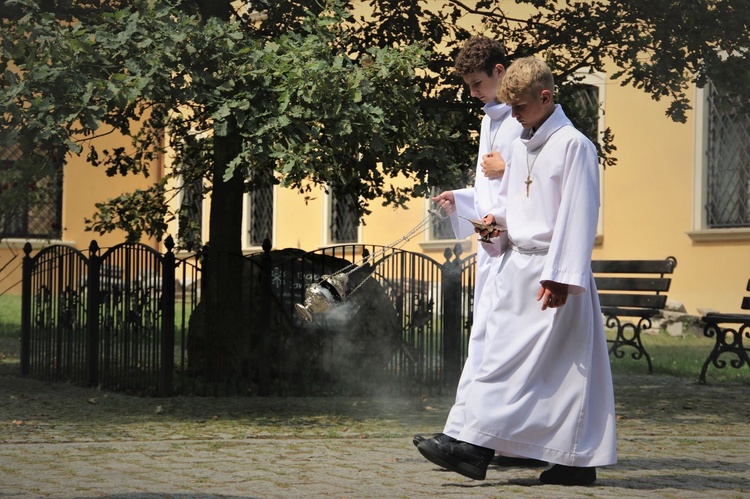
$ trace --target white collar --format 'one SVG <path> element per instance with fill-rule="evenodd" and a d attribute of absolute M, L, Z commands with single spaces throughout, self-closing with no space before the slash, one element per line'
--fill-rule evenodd
<path fill-rule="evenodd" d="M 530 129 L 524 129 L 521 135 L 521 140 L 526 146 L 529 151 L 533 151 L 543 146 L 552 134 L 562 127 L 568 125 L 573 125 L 565 114 L 560 104 L 556 104 L 554 111 L 535 132 Z"/>
<path fill-rule="evenodd" d="M 503 120 L 509 116 L 511 111 L 511 107 L 504 103 L 494 100 L 484 105 L 483 109 L 485 113 L 489 116 L 491 120 L 495 121 L 499 120 Z"/>

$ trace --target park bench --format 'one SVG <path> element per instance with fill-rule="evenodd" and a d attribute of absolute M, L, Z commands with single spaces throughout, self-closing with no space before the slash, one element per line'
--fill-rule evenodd
<path fill-rule="evenodd" d="M 732 358 L 728 364 L 732 367 L 739 369 L 744 365 L 750 366 L 750 358 L 748 354 L 750 347 L 745 341 L 750 341 L 750 314 L 734 313 L 708 313 L 701 319 L 704 324 L 704 336 L 715 339 L 714 346 L 703 365 L 699 378 L 699 383 L 706 383 L 706 372 L 710 364 L 719 369 L 727 367 L 727 362 L 719 358 L 725 354 L 733 355 L 737 358 Z M 750 310 L 750 296 L 744 296 L 741 305 L 741 310 Z M 750 279 L 745 290 L 750 291 Z"/>
<path fill-rule="evenodd" d="M 606 327 L 616 329 L 615 338 L 607 341 L 611 344 L 609 354 L 621 359 L 625 354 L 622 348 L 629 347 L 636 349 L 630 356 L 635 360 L 646 358 L 649 373 L 653 372 L 652 361 L 643 344 L 641 337 L 643 331 L 651 328 L 653 318 L 661 313 L 665 306 L 667 298 L 666 293 L 669 289 L 671 280 L 667 275 L 672 274 L 677 262 L 673 256 L 662 260 L 592 260 L 592 269 L 597 287 L 601 308 Z"/>

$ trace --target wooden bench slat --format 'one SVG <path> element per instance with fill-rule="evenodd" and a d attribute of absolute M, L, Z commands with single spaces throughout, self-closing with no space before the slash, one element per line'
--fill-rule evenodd
<path fill-rule="evenodd" d="M 626 308 L 602 306 L 601 309 L 603 315 L 608 316 L 638 317 L 649 318 L 656 316 L 661 312 L 659 309 L 631 308 Z"/>
<path fill-rule="evenodd" d="M 599 291 L 605 290 L 638 291 L 645 291 L 664 292 L 669 290 L 671 278 L 646 278 L 642 277 L 638 278 L 634 277 L 629 278 L 625 277 L 595 277 L 596 286 Z"/>
<path fill-rule="evenodd" d="M 709 313 L 704 316 L 701 319 L 703 322 L 715 324 L 724 323 L 750 323 L 750 314 L 717 313 Z"/>
<path fill-rule="evenodd" d="M 641 341 L 641 329 L 650 327 L 652 319 L 660 314 L 666 305 L 667 298 L 666 293 L 670 289 L 671 278 L 664 275 L 672 274 L 677 263 L 675 257 L 669 257 L 663 260 L 593 260 L 591 266 L 596 285 L 602 314 L 606 317 L 606 326 L 616 326 L 615 339 L 606 341 L 611 344 L 609 354 L 620 358 L 624 356 L 623 347 L 631 347 L 636 350 L 631 356 L 635 359 L 646 358 L 649 373 L 653 372 L 651 359 Z"/>
<path fill-rule="evenodd" d="M 664 260 L 592 260 L 592 270 L 596 273 L 646 273 L 671 274 L 675 268 L 676 260 L 668 258 Z"/>
<path fill-rule="evenodd" d="M 653 295 L 631 294 L 609 293 L 600 293 L 599 296 L 601 306 L 618 307 L 634 307 L 658 309 L 662 309 L 665 307 L 667 298 L 666 295 Z"/>

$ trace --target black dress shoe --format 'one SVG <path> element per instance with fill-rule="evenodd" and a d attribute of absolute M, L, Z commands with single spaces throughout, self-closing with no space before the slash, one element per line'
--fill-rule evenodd
<path fill-rule="evenodd" d="M 557 464 L 551 468 L 541 473 L 540 477 L 540 481 L 545 484 L 568 485 L 592 485 L 596 480 L 596 467 L 574 467 Z"/>
<path fill-rule="evenodd" d="M 497 455 L 492 459 L 491 464 L 502 467 L 515 467 L 534 468 L 545 467 L 550 464 L 546 461 L 528 458 L 512 457 Z"/>
<path fill-rule="evenodd" d="M 494 450 L 487 448 L 456 440 L 441 442 L 437 439 L 428 439 L 420 443 L 417 448 L 423 456 L 433 463 L 446 469 L 476 480 L 483 480 L 486 475 L 486 468 L 494 456 Z"/>
<path fill-rule="evenodd" d="M 418 446 L 421 442 L 430 438 L 434 438 L 444 434 L 441 433 L 436 433 L 438 434 L 415 434 L 412 441 L 415 446 Z"/>
<path fill-rule="evenodd" d="M 435 434 L 415 434 L 413 437 L 413 443 L 416 447 L 423 441 L 430 439 L 434 439 L 441 442 L 448 441 L 456 441 L 453 438 L 443 433 L 437 433 Z"/>

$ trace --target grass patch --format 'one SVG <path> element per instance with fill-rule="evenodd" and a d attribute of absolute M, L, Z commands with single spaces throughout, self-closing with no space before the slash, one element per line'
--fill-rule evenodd
<path fill-rule="evenodd" d="M 655 334 L 644 334 L 641 339 L 652 360 L 654 374 L 667 375 L 697 381 L 703 364 L 714 345 L 714 340 L 698 334 L 688 333 L 683 336 L 676 337 L 662 331 Z M 20 361 L 21 295 L 0 295 L 0 370 L 7 372 L 8 368 L 17 368 Z M 740 369 L 729 367 L 718 369 L 709 365 L 706 377 L 709 384 L 731 383 L 750 384 L 750 367 L 744 366 Z M 633 348 L 624 347 L 625 356 L 621 358 L 609 356 L 613 374 L 647 374 L 647 363 L 645 359 L 634 360 L 631 356 Z M 181 318 L 180 304 L 177 304 L 176 317 Z M 614 331 L 607 331 L 608 339 L 614 339 Z M 725 354 L 722 360 L 731 361 L 733 357 Z"/>
<path fill-rule="evenodd" d="M 18 368 L 20 364 L 21 310 L 21 295 L 4 295 L 0 296 L 0 372 L 5 373 L 11 372 Z"/>
<path fill-rule="evenodd" d="M 666 375 L 689 379 L 697 381 L 704 362 L 714 346 L 714 339 L 688 333 L 683 336 L 675 337 L 670 335 L 663 330 L 658 333 L 642 335 L 642 341 L 652 360 L 654 374 Z M 709 365 L 706 376 L 707 383 L 743 383 L 750 384 L 750 367 L 744 365 L 742 369 L 737 369 L 730 367 L 719 369 Z M 635 361 L 630 355 L 636 351 L 632 348 L 624 347 L 625 356 L 619 359 L 610 354 L 610 361 L 613 374 L 647 374 L 648 368 L 645 357 Z M 614 331 L 607 331 L 607 339 L 615 339 Z M 723 358 L 727 362 L 733 358 L 726 354 Z"/>
<path fill-rule="evenodd" d="M 21 319 L 21 295 L 12 295 L 6 294 L 0 296 L 0 333 L 6 329 L 16 327 L 20 329 Z"/>

